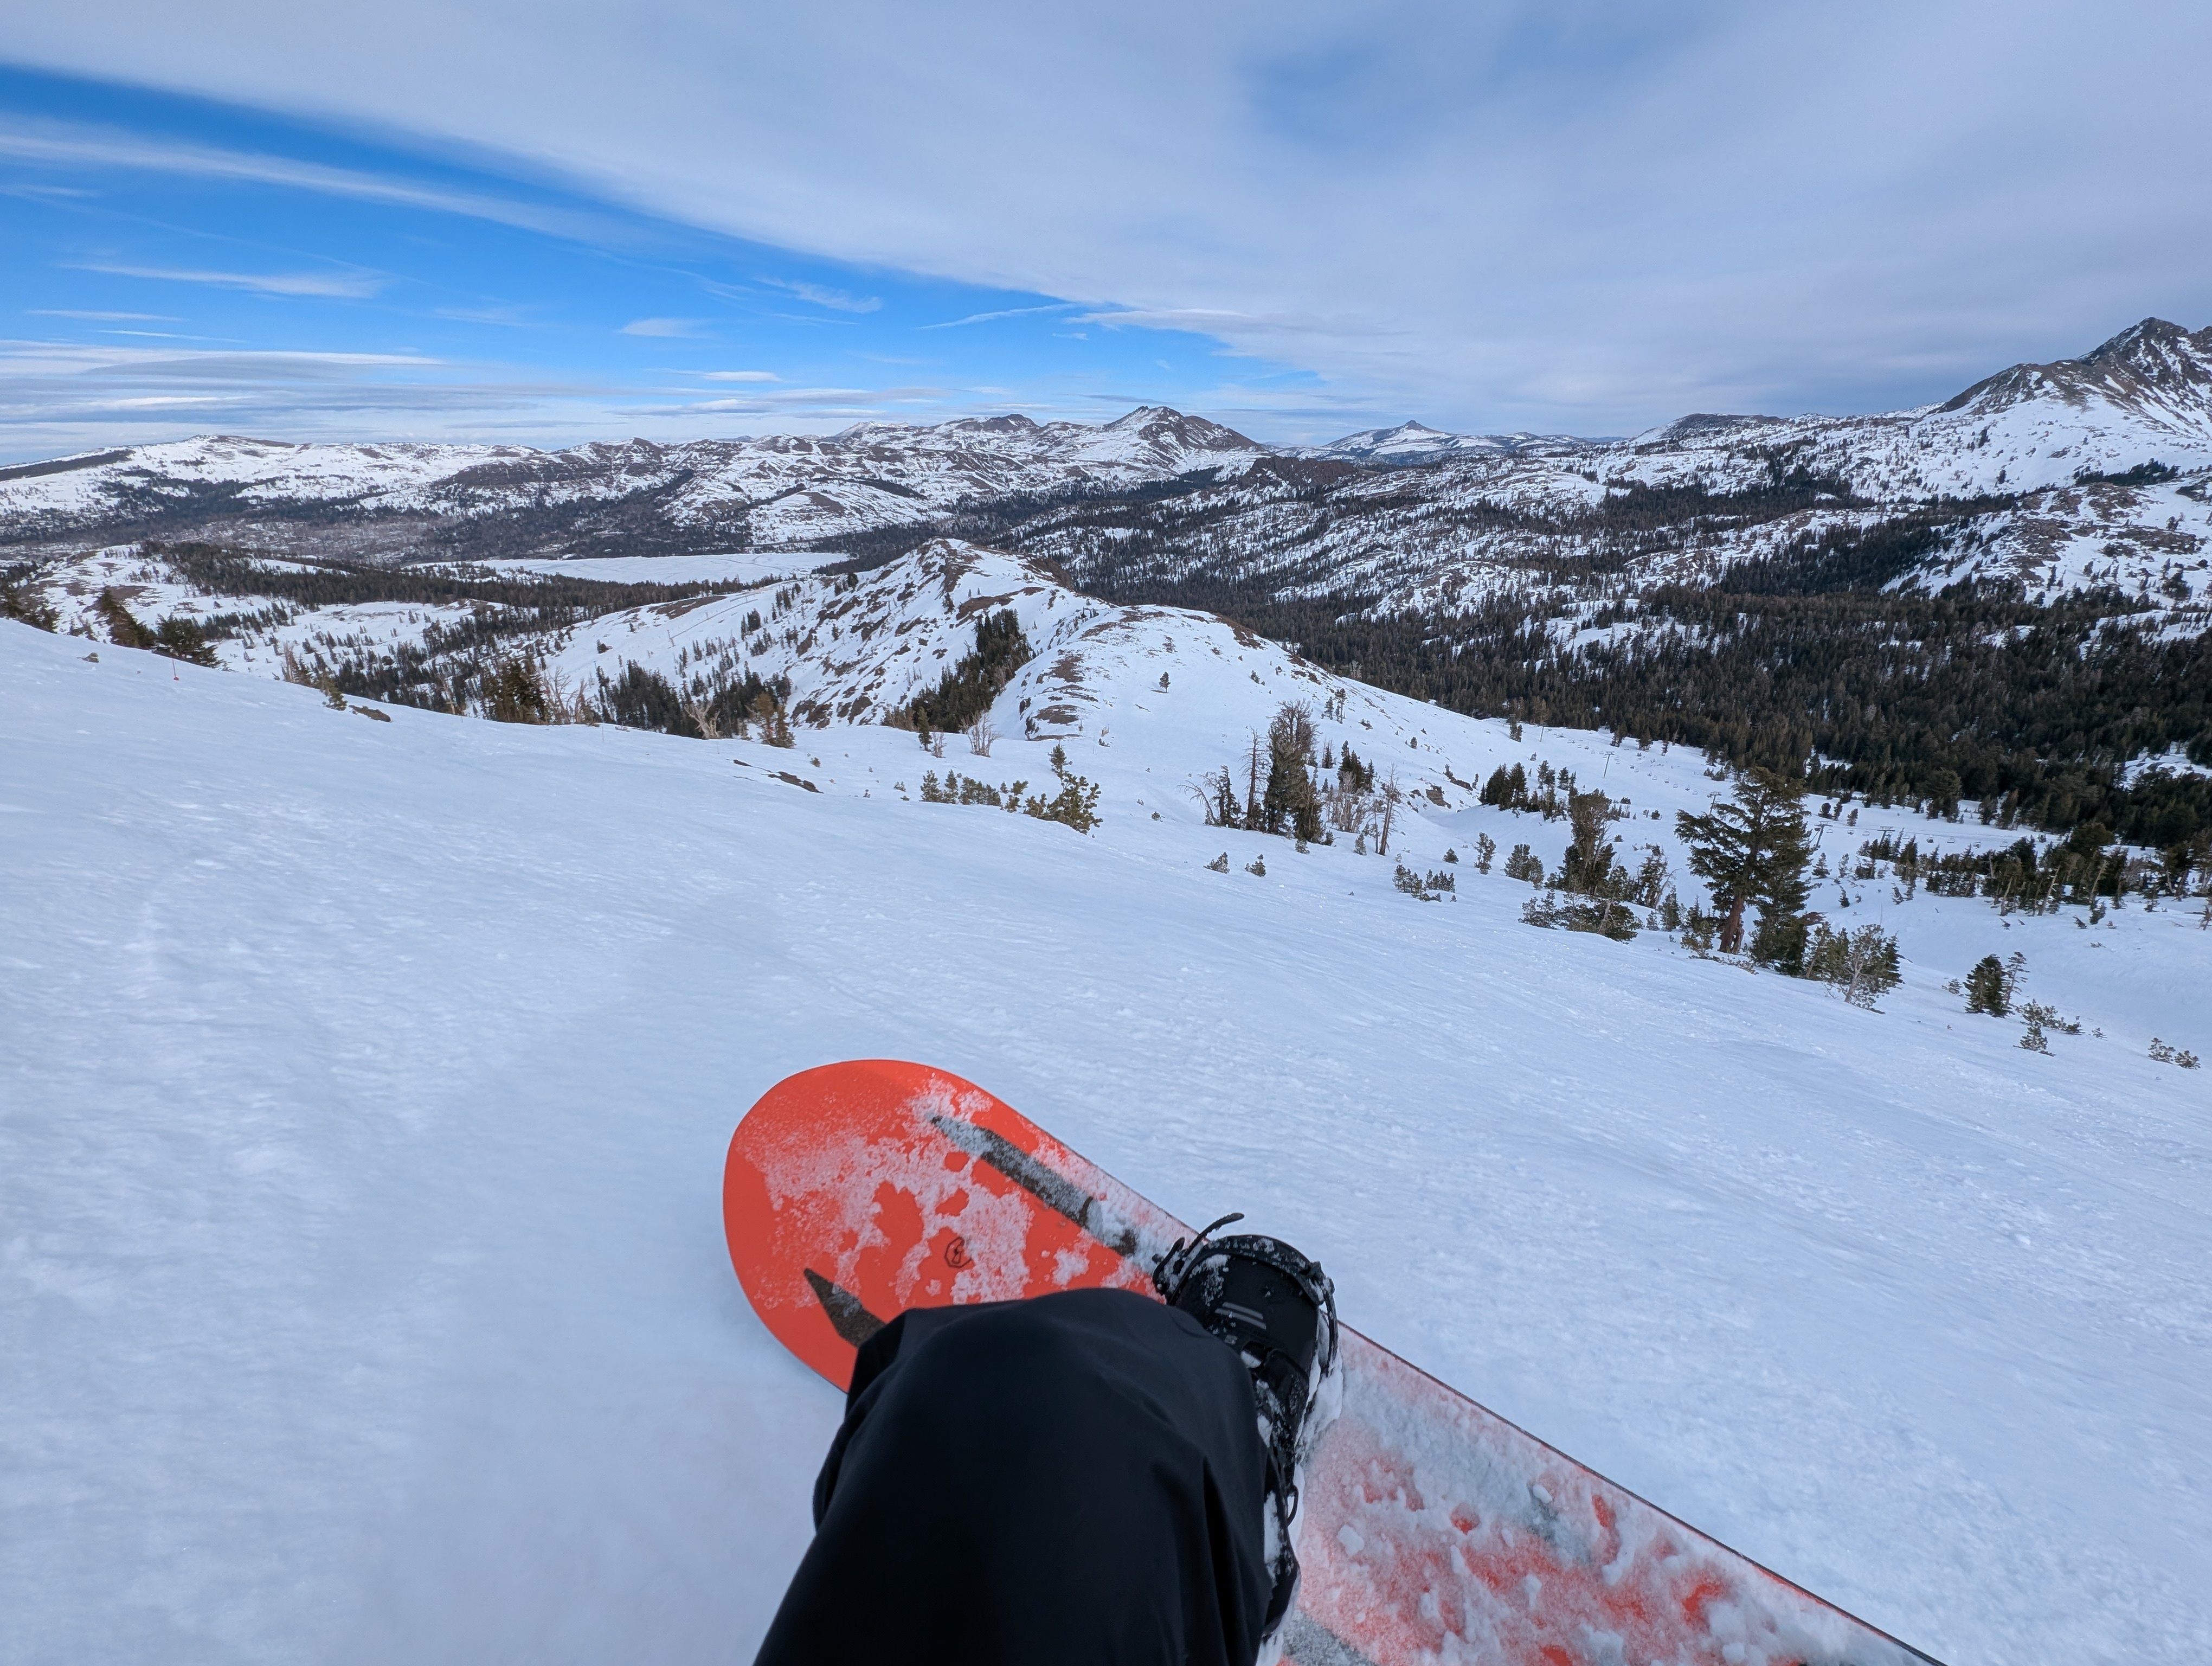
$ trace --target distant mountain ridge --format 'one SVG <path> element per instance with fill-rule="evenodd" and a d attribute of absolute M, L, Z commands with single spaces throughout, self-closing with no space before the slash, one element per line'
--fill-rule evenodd
<path fill-rule="evenodd" d="M 1466 435 L 1436 429 L 1417 421 L 1408 421 L 1394 428 L 1362 430 L 1322 446 L 1298 449 L 1297 455 L 1334 460 L 1410 465 L 1471 456 L 1557 455 L 1583 451 L 1607 442 L 1568 435 L 1540 435 L 1525 432 L 1506 435 Z"/>
<path fill-rule="evenodd" d="M 2084 546 L 2079 572 L 2095 567 L 2087 551 L 2112 542 L 2082 508 L 2037 496 L 2097 478 L 2147 480 L 2154 465 L 2186 485 L 2212 469 L 2212 333 L 2148 318 L 2078 358 L 2009 367 L 1936 405 L 1867 416 L 1692 415 L 1624 440 L 1448 433 L 1414 421 L 1350 435 L 1323 447 L 1270 447 L 1208 419 L 1151 405 L 1099 425 L 1005 415 L 916 426 L 868 421 L 834 435 L 586 444 L 550 453 L 518 446 L 301 443 L 223 436 L 111 450 L 0 470 L 0 545 L 27 555 L 149 537 L 232 544 L 279 553 L 391 561 L 851 548 L 878 556 L 989 505 L 1206 491 L 1233 520 L 1284 494 L 1325 493 L 1326 538 L 1298 546 L 1306 584 L 1377 586 L 1398 605 L 1424 607 L 1488 585 L 1512 539 L 1501 516 L 1553 541 L 1627 491 L 1754 494 L 1780 477 L 1823 482 L 1832 501 L 1897 513 L 1928 502 L 2008 497 L 2039 527 L 2014 553 L 2021 558 L 2052 545 L 2055 508 Z M 1267 567 L 1269 533 L 1211 538 L 1221 558 Z M 1382 502 L 1424 505 L 1413 524 L 1372 513 Z M 1723 538 L 1715 551 L 1725 562 L 1762 544 Z M 1473 515 L 1493 529 L 1480 538 L 1455 532 Z"/>
<path fill-rule="evenodd" d="M 1209 468 L 1241 469 L 1270 453 L 1231 429 L 1166 408 L 1144 406 L 1104 425 L 1034 422 L 1024 416 L 959 419 L 927 427 L 863 422 L 830 436 L 780 435 L 665 445 L 641 439 L 548 452 L 520 446 L 292 442 L 223 435 L 92 453 L 0 471 L 0 544 L 144 534 L 239 539 L 293 551 L 403 558 L 464 555 L 799 547 L 823 538 L 921 520 L 977 498 L 1133 485 Z"/>

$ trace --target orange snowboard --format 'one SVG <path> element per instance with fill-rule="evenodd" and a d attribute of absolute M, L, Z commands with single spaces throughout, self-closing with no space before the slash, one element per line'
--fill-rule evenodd
<path fill-rule="evenodd" d="M 1929 1666 L 1929 1657 L 1761 1567 L 1569 1458 L 1346 1328 L 1344 1411 L 1322 1438 L 1306 1478 L 1300 1597 L 1285 1633 L 1287 1657 L 1304 1666 L 1492 1661 L 1506 1666 Z M 865 1060 L 806 1070 L 776 1085 L 746 1115 L 730 1145 L 723 1198 L 728 1243 L 738 1276 L 759 1316 L 793 1353 L 840 1389 L 848 1383 L 859 1342 L 902 1309 L 1112 1286 L 1152 1294 L 1151 1260 L 1188 1230 L 979 1087 L 915 1063 Z"/>

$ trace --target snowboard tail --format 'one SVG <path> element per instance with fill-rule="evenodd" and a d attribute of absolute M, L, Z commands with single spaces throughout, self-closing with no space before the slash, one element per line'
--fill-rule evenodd
<path fill-rule="evenodd" d="M 1410 1666 L 1420 1662 L 1485 1661 L 1515 1666 L 1933 1666 L 1929 1657 L 1698 1532 L 1344 1327 L 1344 1406 L 1309 1462 L 1301 1535 L 1302 1587 L 1284 1633 L 1286 1657 L 1303 1666 Z M 738 1125 L 725 1169 L 724 1216 L 733 1267 L 757 1314 L 794 1354 L 840 1389 L 848 1384 L 858 1346 L 905 1308 L 1025 1298 L 1075 1287 L 1119 1287 L 1155 1297 L 1149 1267 L 1188 1227 L 973 1084 L 924 1065 L 866 1060 L 804 1071 L 772 1087 Z"/>

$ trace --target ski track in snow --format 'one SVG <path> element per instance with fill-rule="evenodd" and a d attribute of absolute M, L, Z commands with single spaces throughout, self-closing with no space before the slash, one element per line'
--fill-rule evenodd
<path fill-rule="evenodd" d="M 1461 865 L 1458 902 L 1425 906 L 1390 889 L 1389 862 L 1200 826 L 1181 781 L 1212 755 L 1138 712 L 1211 701 L 1225 734 L 1285 694 L 1192 649 L 1168 697 L 1105 690 L 1112 745 L 1069 744 L 1108 796 L 1096 836 L 979 808 L 901 802 L 924 765 L 1045 780 L 1042 740 L 934 763 L 894 730 L 803 730 L 796 752 L 610 730 L 514 728 L 392 708 L 388 725 L 327 709 L 315 692 L 0 624 L 0 1604 L 9 1662 L 748 1658 L 808 1537 L 808 1490 L 841 1405 L 753 1320 L 726 1263 L 718 1218 L 721 1155 L 736 1118 L 781 1075 L 836 1057 L 918 1057 L 976 1079 L 1161 1206 L 1194 1220 L 1237 1207 L 1322 1257 L 1352 1323 L 1547 1441 L 1952 1665 L 2200 1661 L 2212 1652 L 2211 1078 L 2146 1060 L 2148 1031 L 2203 1052 L 2209 933 L 2134 905 L 2094 931 L 1929 897 L 1883 912 L 1905 940 L 1907 984 L 1868 1014 L 1805 984 L 1690 958 L 1654 933 L 1626 945 L 1521 925 L 1522 885 Z M 1409 771 L 1542 756 L 1665 813 L 1705 800 L 1695 757 L 1469 721 L 1376 696 L 1376 724 L 1432 729 Z M 2042 1058 L 1939 988 L 1980 953 L 2019 945 L 2036 994 L 2085 1019 Z M 1565 826 L 1464 806 L 1408 816 L 1401 854 L 1425 866 L 1485 829 L 1557 862 Z M 1865 812 L 1850 844 L 1878 827 L 1985 845 L 1991 831 Z"/>

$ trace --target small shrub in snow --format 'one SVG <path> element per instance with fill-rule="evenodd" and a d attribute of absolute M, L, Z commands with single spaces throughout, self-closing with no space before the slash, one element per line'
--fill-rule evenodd
<path fill-rule="evenodd" d="M 1229 854 L 1224 850 L 1206 866 L 1208 871 L 1222 873 L 1228 873 L 1230 866 Z"/>
<path fill-rule="evenodd" d="M 2009 1015 L 2018 980 L 2024 967 L 2024 957 L 2015 952 L 2007 963 L 1993 954 L 1984 957 L 1970 971 L 1963 986 L 1969 1012 L 2002 1018 Z"/>
<path fill-rule="evenodd" d="M 2055 1031 L 2061 1034 L 2079 1035 L 2081 1027 L 2079 1022 L 2062 1019 L 2055 1008 L 2045 1003 L 2030 1000 L 2023 1004 L 2021 1009 L 2025 1028 L 2018 1045 L 2024 1049 L 2049 1054 L 2046 1031 Z"/>
<path fill-rule="evenodd" d="M 2193 1052 L 2175 1048 L 2154 1036 L 2149 1047 L 2149 1057 L 2155 1061 L 2172 1063 L 2182 1068 L 2191 1069 L 2199 1067 L 2200 1061 Z"/>
<path fill-rule="evenodd" d="M 1263 855 L 1255 856 L 1254 860 L 1246 866 L 1246 873 L 1259 877 L 1265 877 L 1267 873 Z"/>
<path fill-rule="evenodd" d="M 1035 818 L 1060 823 L 1085 834 L 1098 824 L 1097 806 L 1101 787 L 1070 770 L 1063 746 L 1055 744 L 1050 758 L 1060 790 L 1049 800 L 1041 795 L 1030 795 L 1023 807 Z"/>
<path fill-rule="evenodd" d="M 1833 930 L 1824 923 L 1816 926 L 1805 960 L 1805 975 L 1835 985 L 1848 1002 L 1872 1010 L 1880 998 L 1902 981 L 1896 939 L 1872 923 L 1854 932 Z"/>
<path fill-rule="evenodd" d="M 975 777 L 963 777 L 956 771 L 948 771 L 941 784 L 933 771 L 925 773 L 919 793 L 922 802 L 986 806 L 1015 812 L 1023 808 L 1022 798 L 1028 784 L 1024 780 L 995 787 Z"/>
<path fill-rule="evenodd" d="M 1486 833 L 1479 833 L 1476 840 L 1474 865 L 1478 872 L 1486 875 L 1490 873 L 1497 848 L 1496 842 Z"/>
<path fill-rule="evenodd" d="M 58 631 L 59 621 L 57 611 L 31 588 L 29 580 L 27 576 L 0 584 L 0 617 L 11 618 L 51 634 Z"/>
<path fill-rule="evenodd" d="M 1754 964 L 1768 966 L 1789 976 L 1806 976 L 1806 958 L 1811 939 L 1814 916 L 1779 911 L 1760 915 L 1749 949 Z"/>
<path fill-rule="evenodd" d="M 1448 848 L 1444 854 L 1443 860 L 1447 864 L 1456 864 L 1459 860 L 1455 848 Z"/>
<path fill-rule="evenodd" d="M 481 698 L 484 715 L 495 721 L 539 724 L 553 721 L 562 703 L 537 661 L 518 655 L 498 662 L 483 679 Z M 664 679 L 655 678 L 674 700 L 674 693 Z"/>
<path fill-rule="evenodd" d="M 1541 890 L 1524 903 L 1522 917 L 1525 923 L 1549 928 L 1555 927 L 1602 935 L 1617 941 L 1631 940 L 1638 929 L 1632 910 L 1621 903 L 1607 899 L 1571 898 L 1556 891 Z"/>
<path fill-rule="evenodd" d="M 999 735 L 986 714 L 976 718 L 967 728 L 966 735 L 972 754 L 988 757 Z"/>
<path fill-rule="evenodd" d="M 1529 846 L 1524 842 L 1516 844 L 1506 858 L 1503 873 L 1510 879 L 1523 880 L 1534 885 L 1540 885 L 1544 876 L 1543 862 L 1534 855 Z"/>
<path fill-rule="evenodd" d="M 1455 876 L 1444 870 L 1431 870 L 1425 875 L 1416 870 L 1410 870 L 1400 862 L 1395 866 L 1393 881 L 1395 888 L 1424 901 L 1438 900 L 1441 893 L 1455 892 Z"/>

